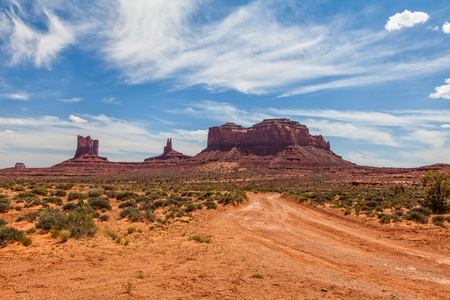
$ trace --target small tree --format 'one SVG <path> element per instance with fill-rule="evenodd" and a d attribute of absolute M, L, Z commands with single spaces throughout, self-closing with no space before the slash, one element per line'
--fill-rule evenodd
<path fill-rule="evenodd" d="M 423 206 L 431 208 L 435 212 L 443 212 L 448 211 L 449 207 L 447 203 L 447 198 L 450 197 L 450 174 L 445 172 L 441 172 L 434 170 L 429 170 L 426 175 L 422 179 L 422 183 L 424 188 L 428 188 L 427 193 Z"/>

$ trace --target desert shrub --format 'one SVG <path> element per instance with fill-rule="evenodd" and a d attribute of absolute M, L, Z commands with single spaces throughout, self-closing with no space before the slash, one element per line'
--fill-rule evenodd
<path fill-rule="evenodd" d="M 62 209 L 66 211 L 70 211 L 78 207 L 79 206 L 75 203 L 67 203 L 63 205 L 62 208 Z"/>
<path fill-rule="evenodd" d="M 144 217 L 145 219 L 150 222 L 154 222 L 156 219 L 156 215 L 152 213 L 152 211 L 147 210 L 146 212 L 145 210 Z"/>
<path fill-rule="evenodd" d="M 61 229 L 66 229 L 71 232 L 71 236 L 76 237 L 89 236 L 93 236 L 97 230 L 95 226 L 94 222 L 90 216 L 86 214 L 76 211 L 72 211 L 63 219 L 63 223 L 61 225 Z"/>
<path fill-rule="evenodd" d="M 436 215 L 438 216 L 434 216 L 432 219 L 433 224 L 437 226 L 444 226 L 444 222 L 446 219 L 445 217 L 441 215 Z"/>
<path fill-rule="evenodd" d="M 192 235 L 191 235 L 189 239 L 189 240 L 193 240 L 200 243 L 210 243 L 211 241 L 211 236 Z"/>
<path fill-rule="evenodd" d="M 31 190 L 31 192 L 35 194 L 35 195 L 46 196 L 47 196 L 48 192 L 46 188 L 41 186 L 40 187 L 36 187 Z"/>
<path fill-rule="evenodd" d="M 418 211 L 411 210 L 407 212 L 404 217 L 406 220 L 410 220 L 414 221 L 418 223 L 424 223 L 424 224 L 428 223 L 428 216 Z"/>
<path fill-rule="evenodd" d="M 123 191 L 125 192 L 120 192 L 116 194 L 116 199 L 122 201 L 128 200 L 129 199 L 136 198 L 138 195 L 136 193 L 128 191 Z"/>
<path fill-rule="evenodd" d="M 93 188 L 95 189 L 91 189 L 87 191 L 88 197 L 90 198 L 94 198 L 102 196 L 104 194 L 104 190 L 97 188 Z"/>
<path fill-rule="evenodd" d="M 67 196 L 67 192 L 63 190 L 54 190 L 56 191 L 52 191 L 51 194 L 52 196 L 63 197 Z"/>
<path fill-rule="evenodd" d="M 7 224 L 7 222 L 2 218 L 0 218 L 0 227 L 1 227 Z"/>
<path fill-rule="evenodd" d="M 264 276 L 260 274 L 255 274 L 251 276 L 251 278 L 264 279 Z"/>
<path fill-rule="evenodd" d="M 154 211 L 156 208 L 155 204 L 149 201 L 145 201 L 147 202 L 141 202 L 139 205 L 139 209 L 142 210 L 149 210 Z"/>
<path fill-rule="evenodd" d="M 127 207 L 136 207 L 138 206 L 136 202 L 137 201 L 131 200 L 129 200 L 120 204 L 119 205 L 118 207 L 119 209 Z"/>
<path fill-rule="evenodd" d="M 131 234 L 135 232 L 136 230 L 136 228 L 134 227 L 128 227 L 127 230 L 128 234 Z"/>
<path fill-rule="evenodd" d="M 148 202 L 150 199 L 147 197 L 143 195 L 140 195 L 136 197 L 135 200 L 138 203 L 144 202 Z"/>
<path fill-rule="evenodd" d="M 0 213 L 5 213 L 9 211 L 11 209 L 10 202 L 8 199 L 0 199 Z"/>
<path fill-rule="evenodd" d="M 189 202 L 185 204 L 185 211 L 187 212 L 191 212 L 197 210 L 197 205 L 193 204 L 195 203 Z"/>
<path fill-rule="evenodd" d="M 114 190 L 107 190 L 105 193 L 107 197 L 111 198 L 115 198 L 117 194 Z"/>
<path fill-rule="evenodd" d="M 61 211 L 54 209 L 50 208 L 46 208 L 40 212 L 40 215 L 37 222 L 36 221 L 35 227 L 38 228 L 48 231 L 52 229 L 53 228 L 57 228 L 61 227 L 58 225 L 62 223 L 65 216 Z"/>
<path fill-rule="evenodd" d="M 12 185 L 10 189 L 13 191 L 25 191 L 25 187 L 20 184 L 15 184 L 13 185 Z"/>
<path fill-rule="evenodd" d="M 203 204 L 205 205 L 207 209 L 217 209 L 217 206 L 215 202 L 211 201 L 207 201 Z"/>
<path fill-rule="evenodd" d="M 397 216 L 389 214 L 379 214 L 378 216 L 380 220 L 380 223 L 384 224 L 389 223 L 392 221 L 397 222 L 399 221 L 399 218 Z"/>
<path fill-rule="evenodd" d="M 409 212 L 417 212 L 422 214 L 426 216 L 430 216 L 432 214 L 432 210 L 430 208 L 424 207 L 414 207 L 416 208 L 412 208 Z"/>
<path fill-rule="evenodd" d="M 107 215 L 101 215 L 99 218 L 100 221 L 104 222 L 108 220 L 109 218 L 109 216 Z"/>
<path fill-rule="evenodd" d="M 17 222 L 24 220 L 25 220 L 30 223 L 35 222 L 37 218 L 38 214 L 38 212 L 28 212 L 23 216 L 16 219 L 16 223 Z"/>
<path fill-rule="evenodd" d="M 62 206 L 63 202 L 61 198 L 57 197 L 45 197 L 47 198 L 43 198 L 42 201 L 44 201 L 46 203 L 52 203 L 59 206 Z"/>
<path fill-rule="evenodd" d="M 93 198 L 88 200 L 89 205 L 94 209 L 99 209 L 106 208 L 107 210 L 111 210 L 112 208 L 110 204 L 110 200 L 108 198 L 104 197 L 100 197 L 96 198 Z"/>
<path fill-rule="evenodd" d="M 23 198 L 32 198 L 36 196 L 36 194 L 32 192 L 22 192 L 18 193 L 14 198 L 16 199 Z"/>
<path fill-rule="evenodd" d="M 66 242 L 70 237 L 71 235 L 71 231 L 64 229 L 60 231 L 59 232 L 59 237 L 60 237 L 62 242 Z"/>
<path fill-rule="evenodd" d="M 29 197 L 22 199 L 27 203 L 23 206 L 26 208 L 37 206 L 42 204 L 42 201 L 37 197 Z"/>
<path fill-rule="evenodd" d="M 433 170 L 429 170 L 426 174 L 422 179 L 422 184 L 424 188 L 427 188 L 427 194 L 424 201 L 422 205 L 429 208 L 434 212 L 444 212 L 450 209 L 447 199 L 450 197 L 450 173 L 441 172 Z"/>
<path fill-rule="evenodd" d="M 64 183 L 60 183 L 55 186 L 56 189 L 65 190 L 65 191 L 69 190 L 73 188 L 73 184 Z"/>
<path fill-rule="evenodd" d="M 32 241 L 31 238 L 25 236 L 23 231 L 15 229 L 16 228 L 10 227 L 0 227 L 0 247 L 3 247 L 7 245 L 12 242 L 16 241 L 20 242 L 24 245 L 27 246 L 31 245 Z"/>
<path fill-rule="evenodd" d="M 123 218 L 127 217 L 127 219 L 133 222 L 139 221 L 143 219 L 144 216 L 143 215 L 139 210 L 139 209 L 135 207 L 134 207 L 131 206 L 127 207 L 123 210 L 119 214 L 121 218 Z"/>
<path fill-rule="evenodd" d="M 82 199 L 86 199 L 87 197 L 84 193 L 78 192 L 70 192 L 68 195 L 68 201 L 70 201 Z"/>
<path fill-rule="evenodd" d="M 348 215 L 352 213 L 352 209 L 348 209 L 344 210 L 344 215 Z"/>

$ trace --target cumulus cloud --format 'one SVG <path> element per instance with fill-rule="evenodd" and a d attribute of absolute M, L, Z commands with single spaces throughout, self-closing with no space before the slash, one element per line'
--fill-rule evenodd
<path fill-rule="evenodd" d="M 433 93 L 428 96 L 431 98 L 439 98 L 450 99 L 450 78 L 446 79 L 445 80 L 446 85 L 439 86 L 435 88 L 436 93 Z"/>
<path fill-rule="evenodd" d="M 445 22 L 442 27 L 442 31 L 446 34 L 450 34 L 450 24 L 449 22 Z"/>
<path fill-rule="evenodd" d="M 28 101 L 31 95 L 25 92 L 18 92 L 16 93 L 8 93 L 0 94 L 0 97 L 6 98 L 8 99 L 24 101 Z"/>
<path fill-rule="evenodd" d="M 88 121 L 84 119 L 83 119 L 80 117 L 74 115 L 70 115 L 69 119 L 73 122 L 76 123 L 87 123 Z"/>
<path fill-rule="evenodd" d="M 404 12 L 396 14 L 390 17 L 385 26 L 385 29 L 389 31 L 394 31 L 399 30 L 406 27 L 412 27 L 417 24 L 424 23 L 429 19 L 429 15 L 424 12 L 412 12 L 405 10 Z"/>
<path fill-rule="evenodd" d="M 444 128 L 450 128 L 450 124 L 442 124 L 441 127 Z"/>

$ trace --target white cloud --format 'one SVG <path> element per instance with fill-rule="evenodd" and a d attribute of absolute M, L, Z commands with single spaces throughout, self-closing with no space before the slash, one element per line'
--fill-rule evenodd
<path fill-rule="evenodd" d="M 412 27 L 416 25 L 417 24 L 424 23 L 429 19 L 429 15 L 427 13 L 423 12 L 411 12 L 407 10 L 406 10 L 402 13 L 398 13 L 393 16 L 390 17 L 385 26 L 386 30 L 391 31 L 399 30 L 405 27 Z"/>
<path fill-rule="evenodd" d="M 427 26 L 426 29 L 430 30 L 435 31 L 435 32 L 440 30 L 440 27 L 438 26 Z"/>
<path fill-rule="evenodd" d="M 66 103 L 74 103 L 79 102 L 83 100 L 83 98 L 73 98 L 69 99 L 60 99 L 59 101 Z"/>
<path fill-rule="evenodd" d="M 4 132 L 10 134 L 14 134 L 15 132 L 11 130 L 4 130 Z"/>
<path fill-rule="evenodd" d="M 446 34 L 450 34 L 450 24 L 449 22 L 445 22 L 442 27 L 442 31 Z"/>
<path fill-rule="evenodd" d="M 8 14 L 10 27 L 9 43 L 5 50 L 11 54 L 11 63 L 14 64 L 24 61 L 32 61 L 38 67 L 44 66 L 49 68 L 53 59 L 55 59 L 60 51 L 69 45 L 76 42 L 74 29 L 64 22 L 50 11 L 43 8 L 43 12 L 45 16 L 48 29 L 46 33 L 31 26 L 26 24 L 21 17 L 12 11 Z M 3 14 L 3 19 L 6 17 Z"/>
<path fill-rule="evenodd" d="M 445 85 L 439 86 L 435 88 L 436 93 L 433 93 L 428 96 L 431 98 L 439 98 L 450 99 L 450 78 L 446 79 L 445 78 L 445 83 L 448 83 Z"/>
<path fill-rule="evenodd" d="M 444 128 L 450 128 L 450 124 L 442 124 L 441 127 Z"/>
<path fill-rule="evenodd" d="M 18 92 L 16 93 L 8 93 L 0 94 L 0 97 L 8 98 L 8 99 L 24 101 L 28 101 L 31 95 L 25 92 Z"/>
<path fill-rule="evenodd" d="M 111 97 L 109 98 L 103 98 L 102 101 L 103 103 L 108 104 L 119 104 L 120 102 L 115 99 L 117 98 Z"/>
<path fill-rule="evenodd" d="M 440 148 L 444 147 L 446 141 L 448 136 L 449 136 L 447 132 L 439 131 L 427 130 L 419 129 L 421 130 L 416 130 L 409 136 L 404 139 L 408 139 L 417 143 L 421 143 L 430 145 L 436 148 Z"/>
<path fill-rule="evenodd" d="M 69 119 L 75 123 L 87 123 L 88 121 L 79 117 L 74 115 L 70 115 Z"/>
<path fill-rule="evenodd" d="M 363 153 L 349 152 L 344 157 L 345 159 L 350 161 L 359 165 L 369 166 L 388 167 L 406 167 L 409 165 L 395 160 L 391 160 L 381 157 L 386 156 L 386 153 L 382 153 L 364 152 Z"/>

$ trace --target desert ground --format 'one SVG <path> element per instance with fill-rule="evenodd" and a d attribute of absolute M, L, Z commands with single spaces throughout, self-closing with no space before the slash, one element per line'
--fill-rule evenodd
<path fill-rule="evenodd" d="M 306 202 L 301 203 L 274 193 L 248 194 L 247 201 L 239 205 L 221 205 L 215 210 L 200 210 L 193 213 L 190 222 L 173 222 L 170 226 L 152 227 L 143 222 L 132 223 L 121 217 L 115 209 L 119 203 L 113 201 L 111 215 L 107 222 L 97 222 L 98 232 L 92 237 L 75 239 L 71 238 L 65 242 L 51 238 L 49 234 L 33 234 L 33 244 L 27 247 L 14 242 L 0 249 L 2 299 L 244 299 L 450 299 L 450 242 L 448 222 L 444 227 L 397 224 L 382 224 L 373 220 L 364 220 L 354 215 L 344 216 L 342 211 L 326 207 L 317 208 Z M 31 228 L 32 224 L 22 221 L 14 226 L 24 230 Z M 107 235 L 108 230 L 123 238 L 118 242 Z M 134 229 L 130 234 L 130 225 Z M 122 241 L 127 238 L 127 245 Z"/>

